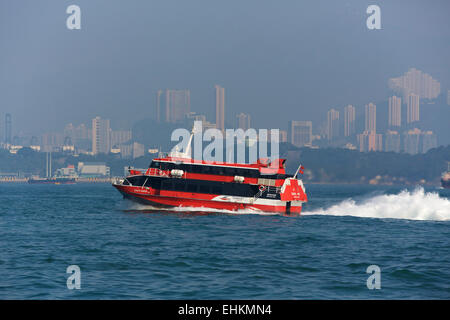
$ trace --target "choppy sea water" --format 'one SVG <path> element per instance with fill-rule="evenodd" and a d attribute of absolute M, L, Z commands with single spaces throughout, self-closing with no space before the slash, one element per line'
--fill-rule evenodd
<path fill-rule="evenodd" d="M 130 203 L 108 184 L 48 185 L 2 184 L 0 188 L 0 299 L 422 299 L 450 299 L 450 190 L 396 187 L 340 185 L 306 185 L 309 201 L 300 217 L 264 214 L 227 214 L 180 210 L 174 212 L 160 211 Z M 69 265 L 79 265 L 81 272 L 81 290 L 69 290 L 66 283 L 68 276 L 66 270 Z M 381 289 L 368 290 L 366 283 L 368 276 L 366 270 L 369 265 L 378 265 L 381 271 Z"/>

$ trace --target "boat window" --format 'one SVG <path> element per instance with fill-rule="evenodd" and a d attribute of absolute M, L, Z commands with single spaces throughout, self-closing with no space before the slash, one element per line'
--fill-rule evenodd
<path fill-rule="evenodd" d="M 160 162 L 154 161 L 153 160 L 150 166 L 150 168 L 159 168 L 160 164 Z"/>
<path fill-rule="evenodd" d="M 160 166 L 161 170 L 169 170 L 168 165 L 168 163 L 164 163 L 163 161 Z"/>
<path fill-rule="evenodd" d="M 257 178 L 261 175 L 259 175 L 259 171 L 257 170 L 249 170 L 249 174 L 250 172 L 249 176 L 252 177 Z"/>
<path fill-rule="evenodd" d="M 136 186 L 143 186 L 147 177 L 145 176 L 136 176 L 132 177 L 128 177 L 127 179 L 131 185 Z"/>
<path fill-rule="evenodd" d="M 207 166 L 203 166 L 202 169 L 202 173 L 207 174 L 211 174 L 211 167 Z"/>
<path fill-rule="evenodd" d="M 202 173 L 202 169 L 200 165 L 192 165 L 191 171 L 193 172 L 191 173 Z"/>
<path fill-rule="evenodd" d="M 152 183 L 152 179 L 149 178 L 145 183 L 145 187 L 153 187 L 154 183 Z"/>
<path fill-rule="evenodd" d="M 185 183 L 177 182 L 175 182 L 174 186 L 174 190 L 179 191 L 184 191 L 185 187 Z"/>
<path fill-rule="evenodd" d="M 173 186 L 172 181 L 164 181 L 162 185 L 162 189 L 169 190 L 173 190 Z"/>
<path fill-rule="evenodd" d="M 199 188 L 199 192 L 202 193 L 210 193 L 210 188 L 206 185 L 200 185 Z"/>
<path fill-rule="evenodd" d="M 153 187 L 151 188 L 157 189 L 161 189 L 161 185 L 162 183 L 161 179 L 156 179 L 152 178 L 154 179 L 148 179 L 147 184 L 146 182 L 146 186 Z"/>
<path fill-rule="evenodd" d="M 212 193 L 215 194 L 222 194 L 222 188 L 217 186 L 213 186 L 212 189 Z"/>
<path fill-rule="evenodd" d="M 197 192 L 197 185 L 193 184 L 188 184 L 187 189 L 188 192 Z"/>

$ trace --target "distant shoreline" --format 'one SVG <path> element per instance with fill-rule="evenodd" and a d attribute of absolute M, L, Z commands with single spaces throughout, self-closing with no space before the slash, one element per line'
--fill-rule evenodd
<path fill-rule="evenodd" d="M 380 183 L 348 182 L 313 182 L 303 181 L 305 185 L 352 185 L 375 186 L 419 186 L 436 187 L 440 187 L 440 184 L 432 183 L 404 183 L 400 184 L 396 183 L 386 183 L 378 182 Z M 76 179 L 76 183 L 106 183 L 110 184 L 118 178 L 116 176 L 111 178 L 82 178 Z M 28 178 L 0 178 L 0 184 L 5 183 L 28 183 Z"/>

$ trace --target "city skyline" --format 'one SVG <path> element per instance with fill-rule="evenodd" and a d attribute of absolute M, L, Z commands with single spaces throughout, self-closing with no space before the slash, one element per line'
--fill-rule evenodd
<path fill-rule="evenodd" d="M 230 114 L 229 109 L 225 109 L 225 88 L 217 84 L 214 86 L 215 96 L 214 109 L 210 107 L 210 111 L 200 114 L 191 110 L 191 89 L 159 89 L 156 94 L 156 101 L 148 105 L 147 112 L 158 122 L 180 124 L 189 119 L 203 121 L 206 128 L 214 127 L 223 130 L 229 127 L 233 117 L 237 120 L 235 128 L 250 128 L 250 118 L 255 118 L 255 113 L 241 113 Z M 440 83 L 431 76 L 415 68 L 411 68 L 399 78 L 389 78 L 387 82 L 389 83 L 393 93 L 398 92 L 398 88 L 392 83 L 400 83 L 408 89 L 406 99 L 393 95 L 387 96 L 387 128 L 383 123 L 383 134 L 388 135 L 390 140 L 393 135 L 384 130 L 389 129 L 396 131 L 421 127 L 420 110 L 421 100 L 425 99 L 425 104 L 434 103 L 438 97 L 449 98 L 442 95 L 447 92 L 443 91 L 433 98 L 428 95 L 440 88 Z M 349 104 L 339 110 L 332 108 L 328 111 L 324 134 L 333 145 L 343 147 L 341 137 L 349 138 L 354 135 L 373 131 L 377 132 L 377 111 L 375 103 L 369 102 L 364 105 L 365 121 L 364 130 L 357 130 L 357 114 L 361 106 Z M 12 126 L 11 113 L 7 113 L 0 128 L 2 134 L 1 141 L 6 144 L 19 145 L 27 139 L 30 141 L 29 145 L 36 149 L 48 150 L 54 146 L 68 145 L 67 138 L 74 140 L 81 139 L 73 134 L 67 135 L 66 131 L 75 130 L 64 128 L 63 136 L 56 131 L 30 134 L 24 136 L 13 134 Z M 311 113 L 306 113 L 297 121 L 311 121 L 311 142 L 321 135 L 320 128 L 320 121 L 312 121 Z M 288 132 L 291 128 L 290 124 L 287 122 L 278 129 Z M 346 148 L 359 143 L 355 140 L 351 141 L 347 139 Z M 435 137 L 433 127 L 423 128 Z M 132 126 L 126 128 L 118 127 L 118 131 L 130 131 Z M 85 123 L 80 123 L 78 130 L 85 131 Z M 429 96 L 424 98 L 412 92 L 421 92 Z M 258 122 L 252 122 L 254 127 L 264 127 Z M 91 151 L 96 153 L 93 141 Z M 109 151 L 113 145 L 102 148 Z M 207 120 L 215 117 L 216 122 L 211 122 Z M 404 120 L 407 128 L 401 126 Z M 102 116 L 111 121 L 108 115 Z M 406 107 L 402 113 L 404 103 Z M 405 119 L 401 118 L 405 113 Z M 83 150 L 86 150 L 86 142 Z M 388 146 L 383 149 L 389 150 Z M 342 111 L 343 116 L 339 117 Z"/>
<path fill-rule="evenodd" d="M 388 96 L 382 110 L 387 116 L 386 124 L 382 124 L 382 132 L 377 128 L 378 106 L 372 102 L 365 103 L 363 110 L 363 126 L 360 125 L 357 115 L 361 113 L 362 107 L 349 104 L 344 107 L 329 109 L 326 115 L 325 130 L 321 132 L 320 125 L 314 125 L 309 114 L 303 115 L 303 119 L 293 120 L 278 128 L 286 136 L 286 140 L 296 146 L 354 148 L 362 152 L 381 151 L 407 152 L 412 154 L 425 151 L 437 146 L 437 137 L 432 129 L 437 127 L 423 127 L 420 116 L 420 104 L 423 99 L 425 104 L 432 105 L 442 95 L 422 97 L 414 92 L 426 94 L 433 92 L 432 88 L 440 88 L 440 83 L 428 75 L 412 67 L 402 77 L 388 79 L 394 93 L 399 90 L 391 84 L 398 82 L 408 88 L 406 100 L 394 95 Z M 144 146 L 132 140 L 131 128 L 112 131 L 109 117 L 104 118 L 97 116 L 92 119 L 90 129 L 83 123 L 75 127 L 72 122 L 66 125 L 62 134 L 54 131 L 28 137 L 29 143 L 25 142 L 25 146 L 29 146 L 37 151 L 50 151 L 57 147 L 67 151 L 74 151 L 75 147 L 83 152 L 102 153 L 119 153 L 126 156 L 145 154 Z M 230 127 L 230 119 L 234 118 L 236 124 L 230 128 L 250 129 L 250 119 L 255 115 L 241 112 L 232 115 L 225 107 L 225 88 L 216 84 L 214 88 L 215 103 L 210 105 L 211 112 L 199 115 L 198 110 L 191 110 L 191 89 L 159 89 L 156 94 L 156 101 L 147 108 L 155 122 L 178 125 L 186 125 L 186 122 L 202 121 L 204 128 L 217 128 L 223 132 Z M 4 120 L 4 136 L 2 140 L 3 146 L 14 152 L 21 148 L 24 138 L 12 135 L 12 114 L 6 113 Z M 214 123 L 207 120 L 215 117 Z M 402 120 L 403 112 L 407 116 Z M 262 127 L 257 122 L 255 127 Z M 405 104 L 405 112 L 401 111 Z M 339 115 L 343 111 L 343 118 Z"/>
<path fill-rule="evenodd" d="M 166 88 L 188 88 L 191 92 L 191 108 L 214 122 L 214 112 L 210 107 L 214 100 L 212 86 L 219 84 L 227 90 L 226 109 L 229 114 L 245 113 L 252 114 L 252 121 L 262 127 L 285 127 L 292 114 L 299 114 L 318 124 L 324 112 L 334 106 L 363 105 L 371 101 L 377 104 L 391 93 L 387 80 L 404 76 L 412 67 L 440 82 L 440 92 L 445 94 L 450 87 L 449 61 L 450 49 L 442 39 L 449 35 L 448 20 L 441 5 L 412 2 L 407 6 L 394 2 L 383 3 L 383 30 L 368 30 L 365 25 L 367 4 L 353 0 L 346 4 L 330 2 L 326 7 L 313 1 L 288 1 L 282 8 L 274 3 L 259 4 L 258 16 L 245 14 L 253 10 L 252 3 L 223 2 L 217 11 L 213 3 L 203 3 L 202 8 L 211 14 L 200 14 L 196 5 L 178 4 L 177 19 L 173 19 L 171 4 L 161 1 L 134 5 L 113 1 L 107 5 L 81 0 L 79 4 L 83 12 L 83 29 L 68 31 L 65 24 L 65 4 L 44 0 L 24 6 L 14 3 L 0 4 L 3 23 L 12 31 L 2 34 L 2 76 L 0 80 L 0 111 L 15 115 L 14 134 L 44 134 L 43 130 L 58 131 L 66 123 L 86 123 L 97 115 L 109 118 L 112 126 L 124 129 L 132 127 L 136 115 L 147 118 L 156 116 L 148 108 L 153 105 L 157 91 Z M 4 13 L 10 10 L 21 13 L 22 19 L 14 19 Z M 309 12 L 313 12 L 321 19 L 311 19 Z M 236 32 L 228 26 L 236 26 L 241 32 Z M 35 19 L 35 12 L 41 12 L 40 19 Z M 277 117 L 271 117 L 275 111 L 280 111 Z M 115 17 L 113 24 L 106 16 Z M 425 11 L 431 14 L 422 16 Z"/>
<path fill-rule="evenodd" d="M 382 135 L 377 133 L 377 111 L 375 103 L 367 103 L 364 108 L 364 131 L 357 134 L 357 144 L 359 151 L 402 151 L 415 153 L 407 150 L 428 150 L 433 147 L 437 146 L 436 136 L 431 130 L 423 131 L 417 128 L 411 130 L 411 125 L 417 126 L 420 120 L 419 115 L 420 96 L 410 93 L 407 100 L 406 109 L 407 116 L 406 123 L 409 126 L 404 128 L 402 148 L 397 147 L 398 131 L 387 130 L 384 134 L 387 138 L 383 144 Z M 102 119 L 98 116 L 92 120 L 92 129 L 87 128 L 83 123 L 76 127 L 71 123 L 65 126 L 63 134 L 53 133 L 47 133 L 42 135 L 39 149 L 35 148 L 36 136 L 32 136 L 30 145 L 36 150 L 49 151 L 49 146 L 56 146 L 64 144 L 66 149 L 69 140 L 71 144 L 79 139 L 92 139 L 92 154 L 111 152 L 113 145 L 117 150 L 131 148 L 124 154 L 132 154 L 136 148 L 142 148 L 140 144 L 132 146 L 122 144 L 131 140 L 131 130 L 122 130 L 114 131 L 110 128 L 109 119 Z M 165 122 L 170 123 L 190 119 L 203 121 L 207 127 L 217 127 L 217 124 L 211 124 L 206 120 L 206 116 L 191 112 L 189 103 L 190 90 L 186 89 L 180 90 L 166 89 L 165 94 L 166 98 L 164 104 Z M 326 137 L 330 143 L 342 136 L 349 138 L 357 132 L 355 128 L 356 108 L 350 104 L 343 108 L 344 117 L 343 124 L 340 120 L 340 112 L 333 108 L 328 111 Z M 297 146 L 311 146 L 313 141 L 313 126 L 311 120 L 301 120 L 288 122 L 288 141 Z M 395 127 L 401 130 L 401 113 L 402 103 L 401 98 L 391 95 L 388 99 L 388 128 Z M 215 85 L 216 97 L 216 120 L 225 121 L 224 94 L 225 88 Z M 250 115 L 242 113 L 235 115 L 237 122 L 235 128 L 241 128 L 246 129 L 250 128 Z M 156 115 L 161 115 L 161 100 L 162 90 L 157 92 Z M 5 131 L 11 131 L 11 114 L 5 114 Z M 411 143 L 410 141 L 424 138 L 426 147 L 417 147 L 419 143 Z M 5 133 L 4 143 L 8 144 L 6 139 L 9 135 Z M 348 143 L 340 147 L 349 147 Z M 225 125 L 223 121 L 223 129 L 225 129 Z M 173 121 L 178 117 L 178 121 Z M 301 128 L 306 127 L 306 131 Z"/>

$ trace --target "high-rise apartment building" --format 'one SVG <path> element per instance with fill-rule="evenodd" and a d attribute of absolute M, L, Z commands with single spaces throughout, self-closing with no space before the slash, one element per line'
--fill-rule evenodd
<path fill-rule="evenodd" d="M 145 155 L 145 150 L 144 145 L 136 142 L 135 141 L 132 145 L 132 155 L 133 159 L 135 159 L 141 157 Z"/>
<path fill-rule="evenodd" d="M 161 122 L 162 118 L 163 102 L 164 98 L 164 94 L 163 90 L 159 90 L 157 91 L 156 104 L 156 113 L 155 118 L 158 123 Z"/>
<path fill-rule="evenodd" d="M 420 150 L 420 140 L 421 132 L 419 129 L 415 128 L 404 133 L 404 143 L 403 148 L 404 152 L 411 154 L 418 154 Z"/>
<path fill-rule="evenodd" d="M 289 142 L 298 147 L 306 146 L 310 146 L 312 142 L 312 121 L 290 121 L 288 131 Z"/>
<path fill-rule="evenodd" d="M 215 107 L 216 113 L 216 128 L 222 131 L 223 133 L 225 130 L 225 90 L 222 86 L 216 85 L 215 87 L 216 109 Z"/>
<path fill-rule="evenodd" d="M 5 133 L 4 140 L 5 144 L 9 145 L 12 144 L 12 118 L 11 114 L 7 113 L 5 115 Z"/>
<path fill-rule="evenodd" d="M 166 122 L 172 123 L 176 123 L 184 121 L 186 116 L 190 111 L 190 91 L 186 89 L 182 90 L 175 90 L 167 89 L 165 95 L 165 118 Z"/>
<path fill-rule="evenodd" d="M 280 136 L 279 142 L 283 143 L 288 141 L 288 132 L 284 130 L 280 130 L 279 132 L 279 136 Z"/>
<path fill-rule="evenodd" d="M 401 150 L 401 137 L 398 131 L 388 130 L 385 135 L 384 141 L 385 141 L 384 151 L 389 152 L 395 152 L 399 153 Z"/>
<path fill-rule="evenodd" d="M 71 122 L 64 127 L 64 138 L 69 137 L 73 142 L 75 139 L 75 128 L 73 124 Z"/>
<path fill-rule="evenodd" d="M 158 90 L 156 96 L 156 113 L 155 117 L 157 122 L 165 121 L 171 123 L 176 123 L 184 121 L 186 116 L 190 111 L 190 91 L 186 89 L 180 90 L 166 89 L 165 92 L 162 90 Z"/>
<path fill-rule="evenodd" d="M 355 128 L 355 109 L 356 108 L 351 105 L 349 105 L 344 108 L 344 136 L 347 137 L 351 136 L 356 133 Z"/>
<path fill-rule="evenodd" d="M 103 119 L 98 116 L 92 120 L 92 150 L 93 154 L 98 154 L 102 153 L 107 154 L 110 152 L 110 119 Z"/>
<path fill-rule="evenodd" d="M 116 131 L 112 130 L 110 132 L 110 147 L 118 146 L 124 144 L 128 142 L 132 139 L 132 131 L 130 130 L 120 130 Z"/>
<path fill-rule="evenodd" d="M 336 139 L 339 135 L 339 111 L 335 110 L 336 109 L 332 109 L 328 111 L 327 116 L 327 137 L 329 141 Z"/>
<path fill-rule="evenodd" d="M 45 152 L 50 152 L 54 151 L 54 150 L 62 147 L 64 143 L 64 137 L 62 133 L 44 133 L 41 138 L 41 150 Z"/>
<path fill-rule="evenodd" d="M 370 103 L 365 106 L 365 131 L 372 132 L 376 132 L 376 105 L 372 103 Z"/>
<path fill-rule="evenodd" d="M 418 95 L 422 98 L 433 99 L 439 96 L 440 92 L 440 83 L 434 79 L 428 74 L 414 68 L 412 68 L 402 76 L 397 78 L 393 78 L 389 79 L 389 87 L 398 93 L 404 95 L 402 96 L 406 99 L 408 95 L 412 93 Z"/>
<path fill-rule="evenodd" d="M 407 104 L 407 124 L 412 124 L 410 123 L 418 122 L 420 119 L 420 109 L 419 105 L 420 101 L 419 96 L 415 94 L 410 94 L 408 95 Z"/>
<path fill-rule="evenodd" d="M 437 146 L 437 138 L 435 134 L 431 131 L 424 131 L 426 132 L 422 132 L 421 141 L 421 152 L 424 153 L 425 153 L 431 149 L 436 148 Z"/>
<path fill-rule="evenodd" d="M 378 151 L 382 151 L 383 147 L 382 141 L 382 135 L 378 134 L 374 131 L 365 131 L 361 134 L 357 134 L 357 138 L 359 146 L 359 150 L 362 152 Z"/>
<path fill-rule="evenodd" d="M 389 112 L 388 121 L 389 127 L 400 127 L 401 125 L 401 104 L 402 106 L 401 98 L 396 96 L 391 96 L 393 97 L 389 97 L 389 107 L 388 114 Z"/>
<path fill-rule="evenodd" d="M 404 132 L 404 139 L 403 150 L 407 153 L 412 154 L 425 153 L 431 149 L 437 147 L 437 138 L 435 134 L 431 131 L 422 131 L 417 128 Z"/>
<path fill-rule="evenodd" d="M 236 116 L 237 120 L 237 125 L 236 127 L 244 130 L 244 131 L 250 128 L 251 128 L 250 121 L 250 115 L 248 114 L 241 113 Z"/>

